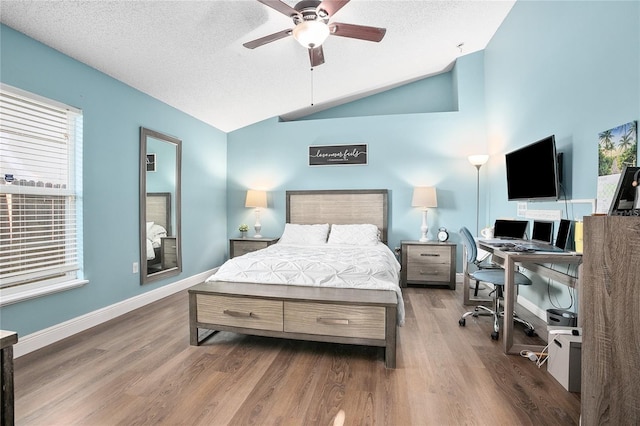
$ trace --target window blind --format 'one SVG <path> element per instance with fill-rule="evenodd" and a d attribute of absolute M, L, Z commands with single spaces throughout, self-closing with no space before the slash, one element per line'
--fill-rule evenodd
<path fill-rule="evenodd" d="M 81 222 L 79 214 L 79 196 L 81 188 L 81 175 L 80 170 L 82 139 L 82 111 L 3 85 L 0 90 L 0 288 L 40 282 L 51 283 L 75 279 L 80 268 L 81 239 L 78 234 Z"/>

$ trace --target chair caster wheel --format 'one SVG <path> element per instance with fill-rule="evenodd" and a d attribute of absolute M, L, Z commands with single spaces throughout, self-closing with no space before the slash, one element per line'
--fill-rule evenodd
<path fill-rule="evenodd" d="M 524 331 L 526 335 L 527 336 L 532 337 L 536 336 L 535 330 L 531 328 L 526 328 Z"/>
<path fill-rule="evenodd" d="M 494 340 L 498 340 L 499 338 L 499 332 L 495 332 L 495 331 L 491 333 L 491 339 Z"/>
<path fill-rule="evenodd" d="M 466 325 L 466 319 L 463 318 L 459 320 L 459 325 L 463 327 Z"/>

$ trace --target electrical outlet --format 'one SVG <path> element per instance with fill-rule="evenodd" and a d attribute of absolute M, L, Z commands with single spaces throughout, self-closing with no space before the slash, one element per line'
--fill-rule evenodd
<path fill-rule="evenodd" d="M 138 262 L 134 262 L 132 266 L 132 273 L 136 274 L 137 273 L 139 272 L 139 266 Z"/>

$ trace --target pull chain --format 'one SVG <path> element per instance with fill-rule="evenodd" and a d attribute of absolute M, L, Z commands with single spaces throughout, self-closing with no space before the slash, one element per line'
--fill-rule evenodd
<path fill-rule="evenodd" d="M 310 68 L 311 74 L 311 79 L 310 77 L 311 87 L 311 106 L 314 106 L 313 95 L 314 95 L 313 86 L 313 72 L 314 68 L 312 67 Z"/>

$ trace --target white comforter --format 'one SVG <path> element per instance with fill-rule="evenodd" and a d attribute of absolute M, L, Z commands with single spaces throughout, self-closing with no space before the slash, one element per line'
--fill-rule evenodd
<path fill-rule="evenodd" d="M 293 245 L 277 243 L 264 249 L 233 258 L 224 263 L 215 274 L 208 278 L 207 281 L 226 281 L 332 287 L 391 290 L 396 292 L 398 300 L 398 325 L 404 324 L 404 306 L 399 281 L 400 266 L 394 255 L 386 245 L 381 243 L 375 246 L 313 245 Z"/>

